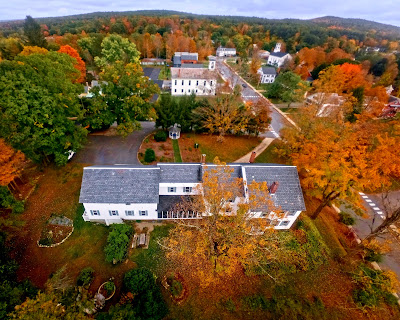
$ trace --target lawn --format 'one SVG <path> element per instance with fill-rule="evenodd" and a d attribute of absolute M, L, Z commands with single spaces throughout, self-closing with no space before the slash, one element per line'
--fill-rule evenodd
<path fill-rule="evenodd" d="M 104 250 L 109 228 L 104 225 L 99 225 L 83 221 L 82 217 L 83 207 L 78 204 L 79 193 L 81 182 L 83 165 L 71 163 L 61 168 L 49 167 L 45 169 L 36 189 L 27 201 L 26 210 L 20 217 L 26 223 L 13 234 L 13 254 L 20 265 L 18 276 L 22 279 L 29 277 L 34 284 L 42 288 L 50 275 L 65 265 L 67 275 L 75 282 L 76 277 L 83 268 L 91 266 L 95 271 L 95 279 L 90 289 L 94 292 L 101 283 L 113 276 L 118 286 L 122 280 L 123 273 L 136 265 L 132 262 L 114 266 L 105 261 Z M 74 233 L 62 244 L 53 248 L 39 248 L 36 243 L 40 236 L 41 230 L 52 213 L 64 215 L 74 221 Z"/>
<path fill-rule="evenodd" d="M 148 268 L 158 275 L 159 275 L 166 271 L 164 267 L 165 267 L 165 258 L 164 253 L 161 248 L 158 244 L 157 241 L 162 238 L 167 236 L 170 230 L 173 226 L 173 224 L 167 224 L 160 226 L 154 226 L 154 230 L 150 233 L 150 240 L 148 249 L 137 248 L 133 250 L 130 259 L 136 263 L 140 267 L 144 267 Z"/>
<path fill-rule="evenodd" d="M 173 139 L 172 142 L 174 153 L 174 161 L 177 162 L 183 162 L 182 159 L 180 151 L 179 143 L 177 139 Z"/>
<path fill-rule="evenodd" d="M 257 137 L 241 136 L 224 136 L 223 142 L 218 142 L 218 135 L 188 133 L 190 134 L 181 134 L 179 142 L 182 158 L 184 162 L 199 162 L 200 160 L 201 154 L 206 154 L 206 162 L 212 162 L 216 156 L 222 161 L 229 163 L 233 162 L 253 150 L 261 141 L 261 139 Z M 199 143 L 199 149 L 194 147 L 195 143 Z"/>
<path fill-rule="evenodd" d="M 170 69 L 169 67 L 163 67 L 165 66 L 161 67 L 161 72 L 159 73 L 158 80 L 169 80 L 171 76 Z"/>
<path fill-rule="evenodd" d="M 266 150 L 265 150 L 260 154 L 256 157 L 255 162 L 258 163 L 270 163 L 287 164 L 285 159 L 281 158 L 276 152 L 278 144 L 279 146 L 279 141 L 275 140 L 271 142 L 271 143 Z"/>

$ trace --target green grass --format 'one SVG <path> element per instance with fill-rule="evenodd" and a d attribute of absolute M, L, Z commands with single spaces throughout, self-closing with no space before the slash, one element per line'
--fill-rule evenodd
<path fill-rule="evenodd" d="M 166 67 L 162 66 L 164 67 L 161 67 L 161 72 L 159 73 L 158 80 L 167 80 L 171 78 L 170 68 Z"/>
<path fill-rule="evenodd" d="M 165 256 L 163 251 L 157 242 L 157 240 L 162 238 L 168 236 L 169 230 L 173 227 L 172 223 L 167 225 L 157 226 L 156 225 L 150 235 L 150 240 L 148 249 L 137 248 L 131 256 L 131 260 L 135 262 L 139 267 L 144 267 L 148 268 L 157 274 L 160 272 L 165 265 Z"/>
<path fill-rule="evenodd" d="M 279 142 L 275 141 L 274 141 L 268 146 L 269 147 L 256 157 L 255 162 L 258 163 L 270 163 L 287 164 L 285 160 L 280 157 L 279 156 L 276 152 L 277 146 Z"/>
<path fill-rule="evenodd" d="M 177 139 L 173 139 L 172 142 L 174 153 L 174 161 L 177 162 L 183 162 L 181 156 L 180 151 L 179 144 Z"/>

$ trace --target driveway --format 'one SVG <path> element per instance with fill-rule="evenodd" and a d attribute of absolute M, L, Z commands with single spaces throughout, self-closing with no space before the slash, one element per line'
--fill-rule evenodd
<path fill-rule="evenodd" d="M 88 141 L 84 148 L 80 151 L 72 158 L 72 162 L 96 165 L 128 164 L 141 165 L 137 158 L 137 154 L 142 141 L 150 133 L 155 130 L 155 126 L 154 122 L 140 122 L 142 129 L 134 132 L 125 138 L 120 136 L 88 135 Z"/>

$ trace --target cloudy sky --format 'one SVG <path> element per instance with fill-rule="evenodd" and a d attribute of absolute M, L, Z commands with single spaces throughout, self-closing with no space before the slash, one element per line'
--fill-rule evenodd
<path fill-rule="evenodd" d="M 297 18 L 306 19 L 329 15 L 351 18 L 360 18 L 400 26 L 398 15 L 400 11 L 400 0 L 337 0 L 333 1 L 321 0 L 288 0 L 284 1 L 268 0 L 204 0 L 200 1 L 188 0 L 147 0 L 143 1 L 113 0 L 50 0 L 46 1 L 30 0 L 0 0 L 0 20 L 23 19 L 27 15 L 38 17 L 60 16 L 99 11 L 120 11 L 154 9 L 167 9 L 202 14 L 237 15 L 253 16 L 269 18 Z"/>

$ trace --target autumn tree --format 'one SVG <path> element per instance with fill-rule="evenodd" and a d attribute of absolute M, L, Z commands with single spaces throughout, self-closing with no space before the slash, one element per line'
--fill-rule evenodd
<path fill-rule="evenodd" d="M 77 95 L 81 92 L 79 86 L 72 83 L 79 75 L 73 66 L 75 62 L 73 58 L 57 52 L 50 52 L 46 54 L 32 54 L 28 56 L 19 56 L 13 61 L 1 61 L 0 66 L 0 91 L 4 94 L 0 95 L 0 136 L 14 148 L 21 151 L 33 161 L 45 164 L 52 160 L 61 165 L 67 162 L 69 150 L 77 150 L 81 147 L 87 132 L 69 119 L 80 114 L 80 108 Z"/>
<path fill-rule="evenodd" d="M 203 106 L 197 108 L 193 111 L 193 115 L 196 122 L 200 124 L 201 127 L 212 133 L 217 133 L 222 136 L 228 133 L 235 134 L 246 130 L 248 119 L 249 118 L 243 117 L 243 107 L 240 102 L 232 95 L 223 95 L 217 97 L 209 103 Z"/>
<path fill-rule="evenodd" d="M 250 66 L 250 73 L 253 79 L 255 79 L 258 83 L 260 80 L 260 76 L 258 72 L 258 71 L 261 67 L 261 59 L 259 56 L 258 50 L 254 50 L 251 61 Z"/>
<path fill-rule="evenodd" d="M 41 33 L 41 28 L 39 24 L 30 16 L 28 15 L 25 20 L 24 23 L 23 30 L 24 28 L 24 33 L 28 40 L 29 45 L 34 46 L 42 47 L 46 47 L 47 46 L 47 42 L 42 32 Z"/>
<path fill-rule="evenodd" d="M 122 62 L 123 64 L 134 63 L 139 63 L 140 54 L 136 48 L 135 44 L 129 41 L 129 40 L 118 35 L 112 34 L 103 39 L 101 43 L 101 47 L 102 49 L 101 53 L 101 57 L 95 57 L 96 64 L 104 70 L 105 67 L 109 65 L 118 62 Z"/>
<path fill-rule="evenodd" d="M 186 272 L 195 277 L 205 286 L 211 283 L 216 276 L 228 276 L 239 270 L 245 270 L 249 273 L 255 272 L 267 274 L 275 279 L 274 275 L 269 269 L 269 264 L 284 255 L 285 246 L 275 230 L 271 227 L 270 220 L 263 218 L 254 218 L 252 211 L 256 211 L 263 207 L 262 211 L 269 212 L 274 210 L 277 214 L 276 218 L 280 217 L 279 209 L 274 207 L 268 192 L 267 184 L 248 181 L 247 187 L 249 191 L 248 202 L 244 201 L 243 194 L 244 183 L 242 179 L 233 177 L 233 169 L 216 159 L 215 166 L 206 167 L 203 171 L 202 187 L 197 190 L 197 195 L 183 199 L 174 210 L 179 211 L 192 211 L 202 213 L 202 219 L 189 221 L 178 220 L 175 227 L 171 230 L 169 236 L 162 239 L 159 243 L 166 253 L 168 260 L 182 272 Z M 236 205 L 237 211 L 232 207 Z"/>
<path fill-rule="evenodd" d="M 163 40 L 162 36 L 158 33 L 153 36 L 153 44 L 156 58 L 159 58 L 164 44 L 163 45 Z"/>
<path fill-rule="evenodd" d="M 20 53 L 20 55 L 25 56 L 35 53 L 44 54 L 48 53 L 48 50 L 44 48 L 36 46 L 25 46 L 23 50 Z"/>
<path fill-rule="evenodd" d="M 158 86 L 149 81 L 147 77 L 144 77 L 143 71 L 139 63 L 129 63 L 126 65 L 122 62 L 116 62 L 111 65 L 106 66 L 100 76 L 104 82 L 101 86 L 101 94 L 99 90 L 94 90 L 93 103 L 89 104 L 83 116 L 83 121 L 94 128 L 102 127 L 115 121 L 118 123 L 118 131 L 124 135 L 129 133 L 138 128 L 138 120 L 142 119 L 146 119 L 151 106 L 150 101 L 151 97 L 159 91 Z M 103 122 L 99 122 L 98 112 L 104 113 L 101 117 Z"/>
<path fill-rule="evenodd" d="M 22 51 L 24 47 L 20 38 L 9 37 L 7 38 L 1 38 L 0 41 L 0 62 L 2 58 L 3 59 L 11 60 Z"/>
<path fill-rule="evenodd" d="M 76 63 L 74 64 L 74 68 L 78 70 L 80 75 L 78 79 L 74 81 L 79 83 L 83 83 L 85 81 L 86 75 L 86 67 L 84 62 L 78 53 L 75 49 L 68 45 L 64 45 L 66 46 L 61 46 L 58 52 L 67 54 L 76 60 Z"/>
<path fill-rule="evenodd" d="M 365 164 L 364 159 L 357 145 L 354 144 L 354 134 L 349 125 L 315 116 L 314 106 L 309 106 L 297 121 L 300 131 L 296 128 L 286 128 L 281 131 L 281 135 L 283 142 L 282 148 L 280 154 L 289 158 L 293 165 L 297 166 L 301 176 L 301 182 L 303 189 L 307 194 L 320 200 L 321 201 L 319 206 L 311 216 L 315 219 L 324 207 L 331 204 L 335 200 L 339 198 L 344 199 L 359 206 L 360 204 L 357 189 L 362 186 L 361 176 L 363 168 Z"/>
<path fill-rule="evenodd" d="M 5 140 L 0 138 L 0 151 L 1 149 L 0 158 L 0 169 L 1 167 L 0 176 L 0 186 L 7 186 L 14 181 L 15 178 L 18 177 L 24 165 L 25 158 L 23 154 L 19 151 L 14 149 L 4 141 Z"/>

